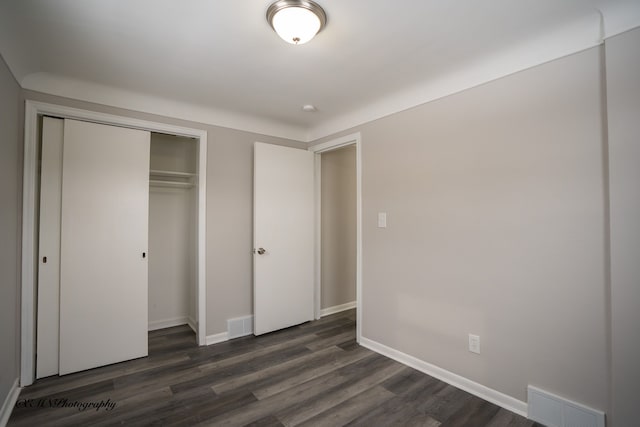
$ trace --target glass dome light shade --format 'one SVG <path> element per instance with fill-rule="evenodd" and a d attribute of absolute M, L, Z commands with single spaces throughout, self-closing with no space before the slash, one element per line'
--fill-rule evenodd
<path fill-rule="evenodd" d="M 317 4 L 310 0 L 281 0 L 272 4 L 267 11 L 267 19 L 269 23 L 278 35 L 287 42 L 293 44 L 304 44 L 313 38 L 324 26 L 326 22 L 326 16 L 323 9 Z"/>
<path fill-rule="evenodd" d="M 285 41 L 292 44 L 303 44 L 309 41 L 316 35 L 320 28 L 320 20 L 313 12 L 307 9 L 298 7 L 290 7 L 281 10 L 274 15 L 272 24 L 277 34 Z"/>

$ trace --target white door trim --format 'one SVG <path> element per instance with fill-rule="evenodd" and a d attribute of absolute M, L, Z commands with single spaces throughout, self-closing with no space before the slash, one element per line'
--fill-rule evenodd
<path fill-rule="evenodd" d="M 356 330 L 356 341 L 360 342 L 362 334 L 362 317 L 363 313 L 362 300 L 362 171 L 361 148 L 361 134 L 358 132 L 310 147 L 308 150 L 315 153 L 315 272 L 314 288 L 315 302 L 315 316 L 318 320 L 321 316 L 321 158 L 320 154 L 350 145 L 355 145 L 356 149 L 356 261 L 356 309 L 357 313 Z"/>
<path fill-rule="evenodd" d="M 25 106 L 24 162 L 23 179 L 22 242 L 21 307 L 21 356 L 20 385 L 24 387 L 33 383 L 35 371 L 35 294 L 37 259 L 37 233 L 36 214 L 38 186 L 38 117 L 44 115 L 62 118 L 79 120 L 195 138 L 198 143 L 197 251 L 198 255 L 197 266 L 198 287 L 197 298 L 197 338 L 199 345 L 206 345 L 206 261 L 205 255 L 206 241 L 206 180 L 207 134 L 206 130 L 175 126 L 162 123 L 143 120 L 27 100 Z"/>

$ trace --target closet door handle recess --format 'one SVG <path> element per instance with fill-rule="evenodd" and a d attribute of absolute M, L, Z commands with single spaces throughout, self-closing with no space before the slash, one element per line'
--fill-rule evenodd
<path fill-rule="evenodd" d="M 142 257 L 143 259 L 146 258 L 146 252 L 142 252 Z"/>

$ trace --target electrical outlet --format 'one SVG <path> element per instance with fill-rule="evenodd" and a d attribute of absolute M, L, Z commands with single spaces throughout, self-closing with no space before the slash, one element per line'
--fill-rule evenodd
<path fill-rule="evenodd" d="M 477 335 L 469 334 L 468 339 L 468 343 L 469 351 L 475 353 L 480 354 L 480 337 Z"/>

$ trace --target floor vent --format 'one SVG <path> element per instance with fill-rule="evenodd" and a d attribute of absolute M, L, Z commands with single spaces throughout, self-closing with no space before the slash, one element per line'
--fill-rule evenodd
<path fill-rule="evenodd" d="M 228 326 L 228 338 L 231 339 L 249 335 L 253 333 L 253 316 L 246 316 L 244 317 L 236 318 L 227 320 Z"/>
<path fill-rule="evenodd" d="M 549 427 L 605 427 L 605 413 L 565 399 L 532 386 L 528 386 L 528 418 Z"/>

